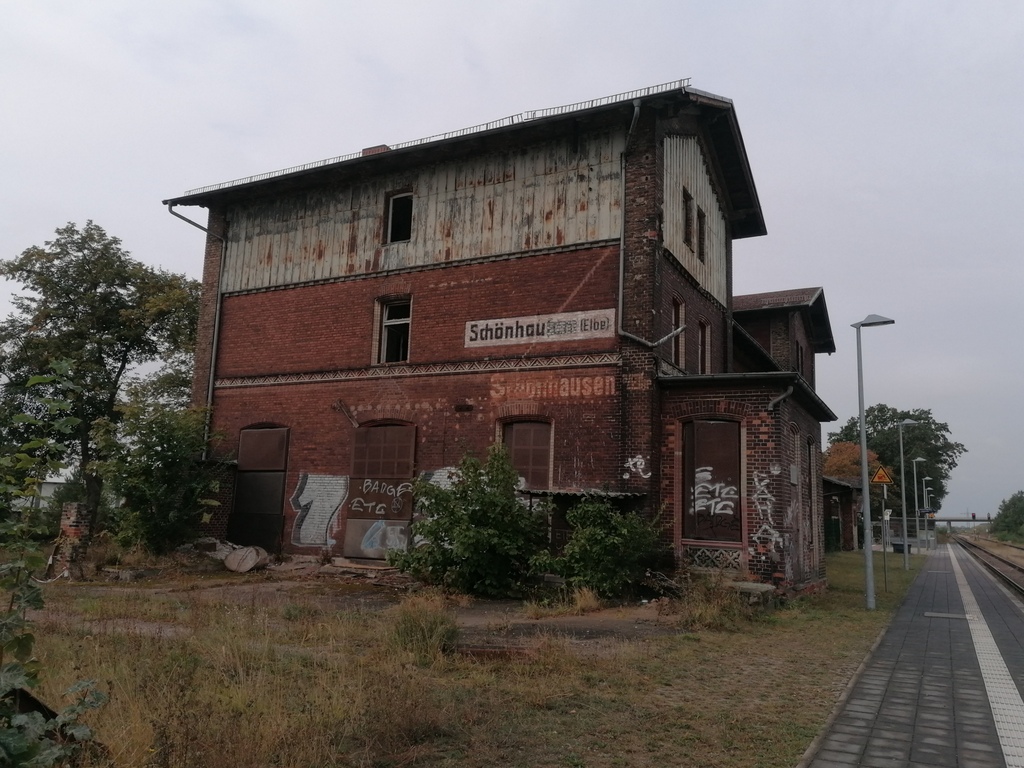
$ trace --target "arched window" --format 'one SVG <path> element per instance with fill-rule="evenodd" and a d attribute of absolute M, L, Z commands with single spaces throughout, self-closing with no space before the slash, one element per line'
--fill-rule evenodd
<path fill-rule="evenodd" d="M 508 451 L 512 465 L 526 481 L 526 487 L 532 489 L 546 489 L 550 487 L 551 465 L 551 439 L 552 429 L 550 423 L 538 421 L 516 421 L 507 423 L 503 426 L 503 441 Z"/>
<path fill-rule="evenodd" d="M 742 542 L 742 523 L 740 455 L 740 424 L 734 421 L 714 420 L 698 420 L 683 424 L 681 483 L 684 503 L 683 516 L 683 537 L 687 539 L 732 542 Z"/>
<path fill-rule="evenodd" d="M 399 424 L 376 425 L 362 426 L 356 429 L 353 447 L 352 476 L 358 478 L 384 478 L 393 479 L 413 477 L 414 469 L 416 429 L 415 425 Z"/>

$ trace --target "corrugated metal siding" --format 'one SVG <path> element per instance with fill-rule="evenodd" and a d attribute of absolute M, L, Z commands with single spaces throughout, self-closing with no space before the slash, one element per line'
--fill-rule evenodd
<path fill-rule="evenodd" d="M 664 181 L 665 179 L 663 225 L 664 243 L 693 277 L 723 305 L 727 304 L 726 228 L 723 214 L 707 172 L 701 148 L 694 136 L 671 136 L 664 139 Z M 696 230 L 694 234 L 694 246 L 687 245 L 685 238 L 684 188 L 689 191 L 695 205 L 700 207 L 706 215 L 706 255 L 704 263 L 698 259 L 696 251 Z M 696 208 L 693 217 L 696 223 Z"/>
<path fill-rule="evenodd" d="M 383 177 L 355 186 L 314 192 L 264 203 L 238 206 L 229 212 L 229 232 L 221 286 L 224 292 L 243 291 L 430 264 L 617 238 L 620 230 L 621 192 L 619 157 L 625 137 L 615 132 L 584 136 L 576 154 L 567 141 L 424 168 L 415 173 Z M 383 244 L 388 193 L 410 189 L 414 195 L 412 237 L 408 242 Z"/>

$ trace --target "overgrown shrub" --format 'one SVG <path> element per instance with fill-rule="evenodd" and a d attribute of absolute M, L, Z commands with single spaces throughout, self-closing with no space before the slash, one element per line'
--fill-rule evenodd
<path fill-rule="evenodd" d="M 559 557 L 540 556 L 538 564 L 565 578 L 570 585 L 577 588 L 588 588 L 605 598 L 620 597 L 636 591 L 641 587 L 649 570 L 663 566 L 666 550 L 660 539 L 660 530 L 657 524 L 638 514 L 620 511 L 604 499 L 588 498 L 572 507 L 565 516 L 572 529 L 571 536 Z"/>
<path fill-rule="evenodd" d="M 120 407 L 122 418 L 118 424 L 103 424 L 100 431 L 100 443 L 109 459 L 102 464 L 101 473 L 110 486 L 124 501 L 111 513 L 108 527 L 122 545 L 128 547 L 140 543 L 152 552 L 162 554 L 196 535 L 201 514 L 212 503 L 210 497 L 217 488 L 212 466 L 199 461 L 205 443 L 204 432 L 205 410 L 193 408 L 182 408 L 155 400 L 138 398 Z"/>
<path fill-rule="evenodd" d="M 495 597 L 519 596 L 525 591 L 531 572 L 531 562 L 547 546 L 546 521 L 541 514 L 526 507 L 517 497 L 518 477 L 503 446 L 492 446 L 485 463 L 468 454 L 462 459 L 450 488 L 444 488 L 425 482 L 416 483 L 417 510 L 423 516 L 412 525 L 413 544 L 407 552 L 390 552 L 389 558 L 398 568 L 429 583 L 464 593 Z"/>
<path fill-rule="evenodd" d="M 675 580 L 678 590 L 674 596 L 665 598 L 660 604 L 660 612 L 675 617 L 680 628 L 690 630 L 734 631 L 745 626 L 762 612 L 736 590 L 729 587 L 722 574 L 683 574 Z"/>

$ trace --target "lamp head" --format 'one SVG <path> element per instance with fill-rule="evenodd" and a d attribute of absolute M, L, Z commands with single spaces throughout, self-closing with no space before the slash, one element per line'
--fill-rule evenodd
<path fill-rule="evenodd" d="M 855 323 L 850 327 L 858 328 L 894 324 L 895 320 L 875 314 L 870 314 L 863 320 Z"/>
<path fill-rule="evenodd" d="M 918 457 L 911 460 L 914 462 L 921 462 L 926 461 L 926 459 L 922 457 Z"/>
<path fill-rule="evenodd" d="M 917 425 L 919 422 L 915 420 L 911 419 L 906 419 L 899 423 L 900 428 L 907 426 Z"/>
<path fill-rule="evenodd" d="M 926 482 L 931 480 L 934 478 L 928 477 L 926 477 L 922 478 L 922 482 Z"/>

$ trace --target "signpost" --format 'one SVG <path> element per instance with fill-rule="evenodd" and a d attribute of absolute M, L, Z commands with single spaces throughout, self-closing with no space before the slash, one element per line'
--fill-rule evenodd
<path fill-rule="evenodd" d="M 883 466 L 879 465 L 877 469 L 870 480 L 871 484 L 878 484 L 882 485 L 883 494 L 882 513 L 882 527 L 881 534 L 883 561 L 884 587 L 885 591 L 888 592 L 887 573 L 887 563 L 886 552 L 889 538 L 888 533 L 891 510 L 886 508 L 887 500 L 887 486 L 893 484 L 893 480 Z M 907 546 L 906 539 L 906 531 L 903 531 L 904 546 Z"/>

